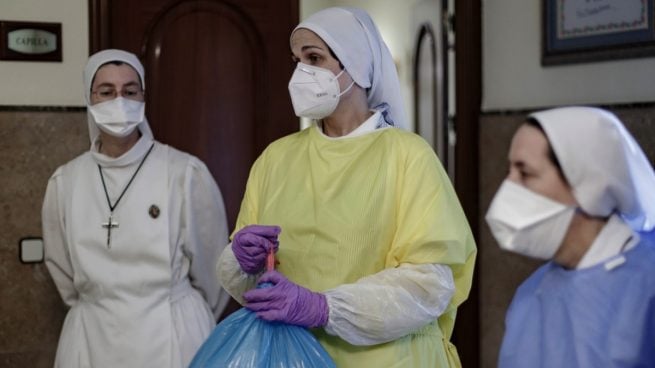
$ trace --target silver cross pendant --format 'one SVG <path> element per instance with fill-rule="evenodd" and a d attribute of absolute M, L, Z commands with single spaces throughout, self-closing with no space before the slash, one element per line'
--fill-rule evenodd
<path fill-rule="evenodd" d="M 110 214 L 107 222 L 102 224 L 102 227 L 107 229 L 107 245 L 108 249 L 111 249 L 111 232 L 112 228 L 116 228 L 120 227 L 118 222 L 114 222 L 113 219 L 112 214 Z"/>

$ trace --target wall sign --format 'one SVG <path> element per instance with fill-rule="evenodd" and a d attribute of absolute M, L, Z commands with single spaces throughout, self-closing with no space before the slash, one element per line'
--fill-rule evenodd
<path fill-rule="evenodd" d="M 62 62 L 62 52 L 61 23 L 28 22 L 0 21 L 0 60 L 31 61 Z"/>

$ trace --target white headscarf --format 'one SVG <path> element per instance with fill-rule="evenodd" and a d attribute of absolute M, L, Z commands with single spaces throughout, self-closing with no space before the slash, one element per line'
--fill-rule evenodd
<path fill-rule="evenodd" d="M 407 128 L 406 116 L 396 68 L 392 57 L 377 28 L 368 14 L 361 9 L 346 7 L 332 7 L 320 11 L 312 15 L 298 25 L 294 30 L 305 28 L 314 32 L 328 45 L 353 79 L 357 85 L 367 90 L 369 108 L 378 110 L 382 110 L 388 123 L 400 128 Z"/>
<path fill-rule="evenodd" d="M 114 49 L 108 49 L 96 53 L 89 58 L 86 65 L 83 76 L 85 99 L 88 107 L 91 103 L 90 97 L 93 79 L 98 69 L 105 64 L 114 61 L 118 61 L 123 62 L 131 66 L 139 75 L 142 88 L 145 90 L 144 67 L 134 54 L 122 50 Z M 89 135 L 92 150 L 100 133 L 99 129 L 90 113 L 87 109 L 87 116 Z M 144 116 L 144 120 L 137 126 L 143 136 L 153 139 L 153 135 L 146 118 Z"/>
<path fill-rule="evenodd" d="M 615 115 L 599 108 L 583 107 L 563 107 L 534 113 L 530 116 L 540 123 L 561 166 L 564 174 L 572 188 L 573 194 L 583 211 L 594 216 L 606 217 L 615 212 L 620 214 L 634 230 L 651 230 L 655 224 L 655 173 L 644 153 L 634 139 Z"/>

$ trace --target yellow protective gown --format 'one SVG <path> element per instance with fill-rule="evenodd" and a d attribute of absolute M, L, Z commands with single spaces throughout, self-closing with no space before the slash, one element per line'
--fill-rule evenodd
<path fill-rule="evenodd" d="M 237 222 L 236 231 L 249 224 L 281 225 L 278 270 L 294 282 L 311 290 L 321 292 L 346 284 L 352 284 L 361 278 L 403 264 L 443 264 L 451 267 L 456 289 L 449 306 L 439 319 L 411 334 L 391 342 L 370 346 L 354 346 L 336 336 L 330 336 L 322 329 L 313 330 L 338 367 L 460 367 L 456 349 L 450 342 L 457 307 L 467 298 L 470 289 L 476 251 L 473 237 L 453 188 L 433 150 L 417 135 L 394 128 L 381 129 L 361 136 L 335 140 L 323 135 L 314 126 L 283 138 L 270 145 L 253 165 Z"/>

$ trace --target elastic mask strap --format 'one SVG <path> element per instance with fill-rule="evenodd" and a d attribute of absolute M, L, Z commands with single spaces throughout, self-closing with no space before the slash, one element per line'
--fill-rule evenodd
<path fill-rule="evenodd" d="M 340 95 L 336 96 L 339 97 L 348 92 L 352 87 L 355 83 L 353 79 L 352 83 L 342 92 L 338 94 Z"/>
<path fill-rule="evenodd" d="M 354 83 L 354 79 L 353 79 L 350 85 L 343 91 L 338 94 L 337 97 L 339 97 L 346 93 L 351 89 L 355 82 Z M 345 72 L 345 67 L 344 70 L 343 68 L 337 76 L 336 74 L 336 79 L 338 82 L 339 77 Z"/>

